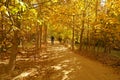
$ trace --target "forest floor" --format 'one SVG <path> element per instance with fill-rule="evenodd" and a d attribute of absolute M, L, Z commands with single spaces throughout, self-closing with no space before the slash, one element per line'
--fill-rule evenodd
<path fill-rule="evenodd" d="M 16 66 L 15 70 L 11 76 L 7 76 L 10 78 L 8 79 L 4 73 L 3 75 L 1 71 L 0 73 L 0 80 L 120 80 L 120 78 L 119 74 L 116 74 L 112 68 L 108 66 L 106 66 L 97 61 L 93 60 L 90 59 L 82 56 L 81 55 L 74 52 L 73 52 L 69 49 L 63 45 L 58 44 L 50 45 L 50 43 L 45 51 L 44 49 L 41 53 L 37 54 L 36 60 L 35 61 L 33 56 L 25 57 L 19 55 L 17 58 Z M 0 61 L 1 62 L 0 65 L 4 63 L 6 61 Z"/>

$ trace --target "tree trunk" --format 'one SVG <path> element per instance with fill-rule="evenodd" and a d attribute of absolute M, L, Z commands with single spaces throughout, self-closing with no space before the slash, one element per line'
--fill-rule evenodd
<path fill-rule="evenodd" d="M 10 54 L 10 58 L 8 66 L 8 73 L 12 72 L 14 70 L 15 66 L 16 58 L 18 51 L 18 44 L 19 46 L 18 38 L 18 34 L 17 36 L 18 32 L 19 31 L 14 31 L 14 36 L 13 40 L 12 53 Z"/>
<path fill-rule="evenodd" d="M 84 27 L 84 22 L 85 12 L 83 10 L 83 18 L 82 23 L 82 27 L 80 35 L 80 45 L 79 50 L 82 50 L 83 44 L 83 40 L 82 42 L 83 37 Z"/>
<path fill-rule="evenodd" d="M 40 38 L 40 30 L 39 23 L 37 23 L 36 34 L 36 49 L 35 53 L 38 54 L 40 46 L 40 42 L 39 44 Z"/>
<path fill-rule="evenodd" d="M 7 72 L 10 73 L 14 70 L 15 66 L 16 58 L 18 51 L 19 40 L 18 33 L 19 31 L 18 30 L 14 30 L 14 35 L 13 40 L 12 44 L 13 43 L 12 49 L 12 53 L 10 54 L 10 58 L 7 68 Z M 14 19 L 13 17 L 9 12 L 9 18 L 12 23 L 12 26 L 18 26 L 16 27 L 20 28 L 20 24 L 21 25 L 19 21 L 18 22 L 18 18 L 17 17 L 15 21 L 15 17 Z M 5 3 L 8 9 L 8 5 L 11 4 L 11 0 L 6 0 L 6 3 Z"/>
<path fill-rule="evenodd" d="M 39 35 L 39 39 L 40 37 L 39 42 L 39 49 L 41 52 L 42 40 L 42 26 L 38 26 L 40 27 L 39 30 L 40 28 Z"/>
<path fill-rule="evenodd" d="M 3 42 L 3 41 L 5 37 L 4 28 L 3 30 L 4 24 L 3 25 L 4 20 L 4 16 L 2 12 L 1 13 L 1 19 L 2 17 L 1 22 L 0 27 L 1 25 L 0 34 L 1 38 L 0 41 Z M 2 44 L 1 47 L 0 52 L 3 52 L 4 47 L 3 43 L 0 44 Z"/>
<path fill-rule="evenodd" d="M 96 19 L 95 17 L 95 22 L 99 21 L 97 20 L 98 14 L 98 0 L 96 0 L 95 9 L 95 15 Z M 93 41 L 94 39 L 93 46 L 93 50 L 95 53 L 96 49 L 96 43 L 95 36 L 94 38 Z M 96 30 L 94 26 L 93 29 L 94 33 L 93 34 L 97 33 L 96 32 Z M 94 36 L 96 35 L 92 35 Z"/>
<path fill-rule="evenodd" d="M 74 28 L 74 14 L 73 16 L 73 20 L 72 31 L 72 50 L 74 50 L 74 31 L 75 33 Z"/>
<path fill-rule="evenodd" d="M 44 37 L 43 35 L 44 39 L 44 44 L 46 50 L 47 44 L 47 26 L 44 22 Z"/>

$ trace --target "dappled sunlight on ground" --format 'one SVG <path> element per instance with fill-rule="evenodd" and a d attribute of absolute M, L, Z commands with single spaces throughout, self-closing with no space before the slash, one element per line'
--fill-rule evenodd
<path fill-rule="evenodd" d="M 29 70 L 25 72 L 24 72 L 17 76 L 12 79 L 13 80 L 22 80 L 24 78 L 32 75 L 33 76 L 37 73 L 37 69 L 33 68 Z"/>
<path fill-rule="evenodd" d="M 61 70 L 62 69 L 61 65 L 57 65 L 55 66 L 51 66 L 51 68 L 54 68 L 56 70 Z"/>
<path fill-rule="evenodd" d="M 60 80 L 68 80 L 69 78 L 68 74 L 72 72 L 74 69 L 69 69 L 71 70 L 64 70 L 62 71 L 64 75 L 62 79 Z"/>
<path fill-rule="evenodd" d="M 69 48 L 67 48 L 62 45 L 61 46 L 55 47 L 53 47 L 47 50 L 48 51 L 54 51 L 52 50 L 57 51 L 64 51 L 68 49 Z"/>
<path fill-rule="evenodd" d="M 8 60 L 2 60 L 1 59 L 0 64 L 8 64 Z"/>
<path fill-rule="evenodd" d="M 25 60 L 23 61 L 28 61 L 30 59 L 28 58 L 24 58 L 20 56 L 17 56 L 17 57 L 16 61 Z"/>
<path fill-rule="evenodd" d="M 53 45 L 48 45 L 47 50 L 40 53 L 36 55 L 36 59 L 34 61 L 34 56 L 27 57 L 17 56 L 17 58 L 16 69 L 21 72 L 16 76 L 10 80 L 119 80 L 117 75 L 113 74 L 111 70 L 108 68 L 104 66 L 97 62 L 93 61 L 92 61 L 77 54 L 75 54 L 70 50 L 66 47 L 58 43 Z"/>

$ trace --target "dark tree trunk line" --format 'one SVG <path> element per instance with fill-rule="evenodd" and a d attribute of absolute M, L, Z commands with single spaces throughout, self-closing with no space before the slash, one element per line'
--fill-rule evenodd
<path fill-rule="evenodd" d="M 39 43 L 40 45 L 39 41 L 40 37 L 39 30 L 40 32 L 39 28 L 39 24 L 37 22 L 36 33 L 37 31 L 36 36 L 36 50 L 35 51 L 37 55 L 39 48 Z"/>
<path fill-rule="evenodd" d="M 18 31 L 14 31 L 13 44 L 12 49 L 12 53 L 10 54 L 10 58 L 8 66 L 7 65 L 8 73 L 9 73 L 13 71 L 15 67 L 16 58 L 18 51 L 19 40 L 18 42 L 19 38 L 18 40 Z"/>
<path fill-rule="evenodd" d="M 44 33 L 43 36 L 44 46 L 45 50 L 47 46 L 47 26 L 45 22 L 44 23 Z"/>
<path fill-rule="evenodd" d="M 12 41 L 13 45 L 12 48 L 12 52 L 10 53 L 10 57 L 9 62 L 7 68 L 7 73 L 10 73 L 14 70 L 15 66 L 16 58 L 18 51 L 19 40 L 18 33 L 19 31 L 18 30 L 14 30 L 13 43 Z M 9 18 L 12 24 L 11 26 L 17 26 L 15 27 L 20 28 L 20 24 L 21 25 L 19 21 L 17 20 L 19 19 L 15 19 L 10 13 L 11 12 L 7 12 L 9 13 L 8 19 Z M 11 0 L 7 0 L 6 2 L 6 6 L 8 9 L 8 5 L 11 4 Z"/>
<path fill-rule="evenodd" d="M 80 41 L 79 50 L 82 50 L 83 44 L 83 39 L 84 27 L 84 21 L 85 15 L 85 11 L 83 11 L 83 13 L 82 18 L 83 18 L 82 22 L 82 26 L 80 36 Z"/>
<path fill-rule="evenodd" d="M 74 20 L 74 16 L 75 18 L 74 14 L 73 17 L 72 15 L 73 19 L 72 22 L 73 20 L 72 29 L 72 50 L 74 50 L 74 37 L 75 33 Z"/>
<path fill-rule="evenodd" d="M 95 5 L 95 22 L 99 21 L 98 20 L 97 17 L 98 19 L 98 0 L 96 0 Z M 93 34 L 93 49 L 94 53 L 96 49 L 96 44 L 95 35 L 94 35 L 96 32 L 95 25 L 93 28 L 94 33 Z"/>
<path fill-rule="evenodd" d="M 40 35 L 39 39 L 40 37 L 39 42 L 39 49 L 41 52 L 42 48 L 41 50 L 42 42 L 42 33 L 43 35 L 42 30 L 42 26 L 38 26 L 40 27 L 39 35 L 40 33 L 39 37 Z"/>
<path fill-rule="evenodd" d="M 1 21 L 2 21 L 0 25 L 1 27 L 0 35 L 1 37 L 0 41 L 2 42 L 1 45 L 2 43 L 1 47 L 0 52 L 3 52 L 4 46 L 3 41 L 5 37 L 4 31 L 3 27 L 4 29 L 4 23 L 3 25 L 4 20 L 4 16 L 2 12 L 1 13 L 2 17 Z"/>

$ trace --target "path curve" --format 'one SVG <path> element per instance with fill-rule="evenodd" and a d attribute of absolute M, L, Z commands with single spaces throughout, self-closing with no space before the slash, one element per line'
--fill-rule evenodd
<path fill-rule="evenodd" d="M 53 62 L 54 62 L 54 64 L 50 66 L 53 70 L 54 70 L 52 74 L 51 73 L 48 80 L 120 80 L 120 79 L 117 75 L 113 73 L 112 69 L 105 66 L 104 66 L 98 62 L 96 61 L 91 60 L 74 53 L 62 45 L 52 45 L 54 46 L 49 46 L 47 50 L 47 53 L 48 51 L 51 55 L 51 58 L 55 58 Z"/>

